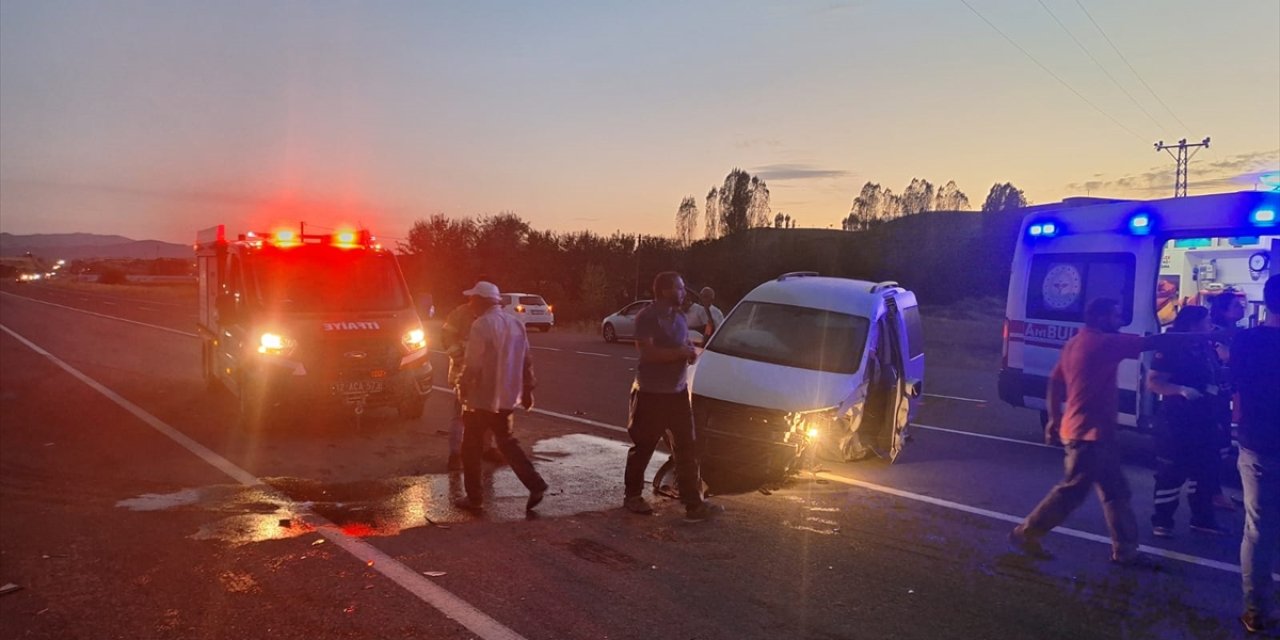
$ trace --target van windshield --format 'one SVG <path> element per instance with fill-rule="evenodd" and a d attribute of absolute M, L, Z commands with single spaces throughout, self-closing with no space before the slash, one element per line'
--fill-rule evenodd
<path fill-rule="evenodd" d="M 868 318 L 818 309 L 770 303 L 744 302 L 737 307 L 714 336 L 707 348 L 715 353 L 773 364 L 834 373 L 851 374 L 858 370 L 869 325 Z"/>
<path fill-rule="evenodd" d="M 393 311 L 409 308 L 409 301 L 393 256 L 357 250 L 348 250 L 326 247 L 299 247 L 262 253 L 246 263 L 259 301 L 265 306 L 289 312 Z"/>

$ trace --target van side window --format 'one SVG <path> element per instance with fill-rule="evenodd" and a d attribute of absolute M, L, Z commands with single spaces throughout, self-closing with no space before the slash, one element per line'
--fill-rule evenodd
<path fill-rule="evenodd" d="M 1026 295 L 1026 318 L 1070 322 L 1083 322 L 1084 306 L 1092 299 L 1103 297 L 1114 299 L 1120 303 L 1125 324 L 1131 324 L 1133 313 L 1135 258 L 1131 253 L 1059 253 L 1035 255 L 1032 260 Z"/>
<path fill-rule="evenodd" d="M 924 343 L 922 322 L 918 306 L 902 308 L 903 317 L 906 328 L 906 336 L 908 343 L 909 359 L 914 359 L 922 355 L 924 350 Z"/>

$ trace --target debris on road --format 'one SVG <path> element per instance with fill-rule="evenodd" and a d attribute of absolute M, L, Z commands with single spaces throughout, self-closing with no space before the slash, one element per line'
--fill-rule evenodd
<path fill-rule="evenodd" d="M 0 587 L 0 596 L 7 595 L 19 591 L 24 588 L 14 583 L 7 583 Z"/>
<path fill-rule="evenodd" d="M 423 575 L 430 577 L 442 577 L 448 574 L 447 572 L 439 571 L 423 571 Z"/>
<path fill-rule="evenodd" d="M 291 527 L 292 523 L 291 519 L 280 519 L 278 522 L 279 526 L 286 528 Z"/>
<path fill-rule="evenodd" d="M 327 541 L 326 540 L 322 538 L 316 540 L 311 543 L 311 546 L 318 546 L 323 544 Z"/>

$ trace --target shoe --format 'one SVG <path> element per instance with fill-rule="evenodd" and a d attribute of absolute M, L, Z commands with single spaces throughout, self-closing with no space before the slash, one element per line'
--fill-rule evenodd
<path fill-rule="evenodd" d="M 708 520 L 717 515 L 721 514 L 725 511 L 724 507 L 718 504 L 703 501 L 697 505 L 686 508 L 685 522 L 700 522 Z"/>
<path fill-rule="evenodd" d="M 470 497 L 464 497 L 455 501 L 453 504 L 458 508 L 470 511 L 479 511 L 483 509 L 483 502 L 482 500 Z"/>
<path fill-rule="evenodd" d="M 502 453 L 497 448 L 491 448 L 485 450 L 482 454 L 482 459 L 499 465 L 506 465 L 506 460 Z"/>
<path fill-rule="evenodd" d="M 1111 563 L 1118 566 L 1134 569 L 1139 569 L 1151 571 L 1160 571 L 1164 567 L 1158 562 L 1144 553 L 1139 552 L 1135 552 L 1131 555 L 1126 557 L 1112 557 Z"/>
<path fill-rule="evenodd" d="M 1016 528 L 1008 534 L 1008 542 L 1011 549 L 1016 552 L 1038 560 L 1052 560 L 1055 556 L 1045 548 L 1038 539 L 1031 538 L 1020 532 Z"/>
<path fill-rule="evenodd" d="M 1152 526 L 1152 534 L 1156 537 L 1170 539 L 1174 538 L 1175 535 L 1172 527 L 1166 526 Z"/>
<path fill-rule="evenodd" d="M 463 470 L 463 462 L 460 454 L 451 454 L 448 458 L 447 467 L 449 471 L 459 471 Z"/>
<path fill-rule="evenodd" d="M 1219 493 L 1219 494 L 1213 496 L 1212 501 L 1214 508 L 1225 511 L 1232 512 L 1236 511 L 1236 506 L 1232 499 L 1224 494 Z"/>
<path fill-rule="evenodd" d="M 1190 529 L 1195 532 L 1207 535 L 1223 537 L 1229 535 L 1230 532 L 1215 524 L 1202 525 L 1198 524 L 1191 524 Z"/>
<path fill-rule="evenodd" d="M 1265 616 L 1256 611 L 1250 611 L 1243 614 L 1240 618 L 1240 620 L 1246 631 L 1251 634 L 1261 633 L 1270 630 L 1270 625 Z"/>
<path fill-rule="evenodd" d="M 543 501 L 544 495 L 548 487 L 544 486 L 540 489 L 531 491 L 526 504 L 526 511 L 531 511 Z"/>
<path fill-rule="evenodd" d="M 638 514 L 647 515 L 653 513 L 653 508 L 643 496 L 629 496 L 624 499 L 624 507 L 629 511 Z"/>

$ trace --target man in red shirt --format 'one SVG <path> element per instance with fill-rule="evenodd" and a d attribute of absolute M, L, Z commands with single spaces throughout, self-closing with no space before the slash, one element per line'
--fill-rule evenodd
<path fill-rule="evenodd" d="M 1138 530 L 1136 518 L 1130 503 L 1131 492 L 1121 466 L 1120 453 L 1115 437 L 1119 406 L 1117 372 L 1122 360 L 1138 358 L 1143 351 L 1174 346 L 1195 338 L 1205 339 L 1204 334 L 1167 334 L 1143 337 L 1118 333 L 1125 322 L 1118 302 L 1110 298 L 1090 301 L 1085 311 L 1085 328 L 1066 343 L 1048 383 L 1046 441 L 1053 442 L 1060 437 L 1066 448 L 1065 477 L 1009 536 L 1010 546 L 1035 558 L 1046 559 L 1053 557 L 1041 544 L 1041 538 L 1065 520 L 1084 500 L 1093 486 L 1097 487 L 1112 540 L 1112 562 L 1128 566 L 1155 567 L 1154 563 L 1138 552 Z"/>

